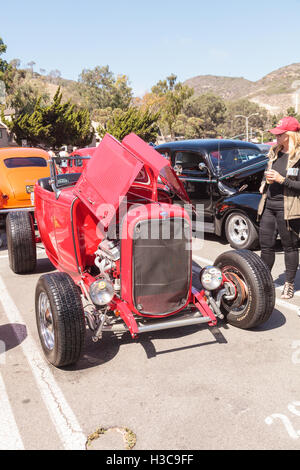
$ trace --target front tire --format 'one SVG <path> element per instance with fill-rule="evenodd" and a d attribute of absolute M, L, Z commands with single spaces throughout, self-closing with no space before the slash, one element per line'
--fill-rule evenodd
<path fill-rule="evenodd" d="M 266 322 L 270 317 L 273 311 L 275 304 L 275 289 L 273 280 L 269 269 L 259 256 L 248 250 L 240 250 L 226 252 L 220 255 L 215 261 L 215 266 L 219 267 L 225 275 L 235 286 L 237 294 L 235 300 L 227 301 L 223 298 L 221 305 L 221 309 L 229 324 L 244 329 L 248 329 L 256 327 Z"/>
<path fill-rule="evenodd" d="M 84 312 L 79 290 L 75 283 L 69 275 L 65 273 L 52 273 L 41 276 L 36 287 L 35 305 L 37 326 L 42 347 L 47 360 L 56 367 L 61 367 L 73 364 L 77 362 L 81 356 L 84 344 L 85 334 L 85 321 Z"/>
<path fill-rule="evenodd" d="M 18 211 L 16 212 L 10 212 L 6 219 L 6 232 L 9 262 L 11 269 L 18 274 L 26 273 L 34 271 L 36 266 L 36 250 L 35 233 L 33 219 L 29 212 L 23 211 Z"/>
<path fill-rule="evenodd" d="M 250 219 L 244 214 L 240 212 L 236 212 L 229 215 L 226 220 L 225 225 L 225 233 L 227 240 L 232 248 L 237 249 L 249 249 L 249 250 L 257 248 L 258 244 L 258 234 L 256 229 L 254 225 Z"/>

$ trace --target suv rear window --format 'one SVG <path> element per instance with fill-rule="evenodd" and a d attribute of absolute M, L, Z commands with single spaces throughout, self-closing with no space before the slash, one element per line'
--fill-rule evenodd
<path fill-rule="evenodd" d="M 45 159 L 38 157 L 11 157 L 13 158 L 8 158 L 4 160 L 4 163 L 7 168 L 29 167 L 47 167 L 47 162 Z"/>

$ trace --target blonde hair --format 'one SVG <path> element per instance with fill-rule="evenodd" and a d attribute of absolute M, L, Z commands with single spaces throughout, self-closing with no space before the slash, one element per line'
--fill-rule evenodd
<path fill-rule="evenodd" d="M 300 132 L 295 132 L 289 131 L 285 133 L 289 136 L 289 157 L 292 159 L 295 155 L 300 149 Z"/>
<path fill-rule="evenodd" d="M 296 153 L 300 152 L 300 132 L 287 131 L 286 133 L 289 137 L 289 147 L 288 151 L 289 155 L 289 160 L 292 160 L 296 154 Z M 271 162 L 274 162 L 278 157 L 278 153 L 283 150 L 283 146 L 281 145 L 274 145 L 270 150 L 268 156 Z"/>

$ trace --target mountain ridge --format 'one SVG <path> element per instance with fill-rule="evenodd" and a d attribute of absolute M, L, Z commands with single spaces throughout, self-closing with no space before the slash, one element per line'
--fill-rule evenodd
<path fill-rule="evenodd" d="M 211 75 L 199 75 L 186 80 L 184 84 L 189 86 L 194 89 L 195 96 L 210 92 L 222 97 L 223 99 L 232 101 L 243 98 L 248 99 L 266 108 L 270 112 L 276 114 L 282 112 L 286 112 L 287 108 L 296 105 L 296 93 L 300 88 L 300 63 L 295 63 L 281 67 L 267 74 L 257 81 L 253 81 L 240 77 L 231 77 Z"/>

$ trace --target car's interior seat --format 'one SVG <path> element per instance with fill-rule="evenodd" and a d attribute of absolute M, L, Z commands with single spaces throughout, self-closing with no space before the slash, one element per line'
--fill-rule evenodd
<path fill-rule="evenodd" d="M 60 188 L 67 187 L 75 184 L 78 180 L 81 175 L 81 173 L 65 173 L 67 174 L 63 174 L 57 175 L 57 187 Z M 52 187 L 50 183 L 50 177 L 46 177 L 48 178 L 42 178 L 38 180 L 38 183 L 42 188 L 52 192 L 53 191 Z"/>

